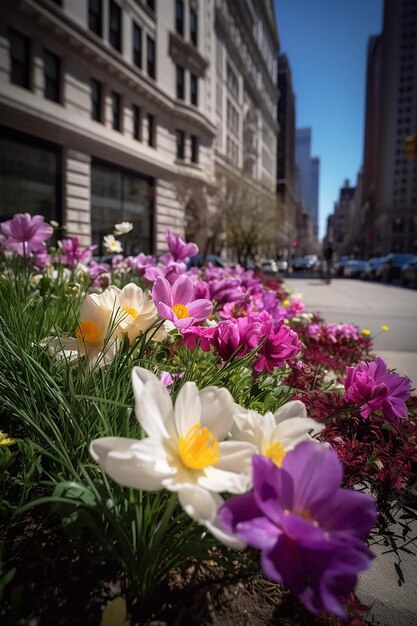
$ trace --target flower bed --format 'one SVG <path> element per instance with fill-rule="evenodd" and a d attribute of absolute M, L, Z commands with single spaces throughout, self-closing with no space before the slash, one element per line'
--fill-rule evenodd
<path fill-rule="evenodd" d="M 417 453 L 416 402 L 409 379 L 389 370 L 381 358 L 371 356 L 372 339 L 350 324 L 328 324 L 304 310 L 303 302 L 287 293 L 284 284 L 239 267 L 187 269 L 186 261 L 199 250 L 166 231 L 168 253 L 159 260 L 142 254 L 132 257 L 114 256 L 111 264 L 92 262 L 93 247 L 82 249 L 76 238 L 63 239 L 55 250 L 45 248 L 53 229 L 39 216 L 24 214 L 0 225 L 3 234 L 0 291 L 0 337 L 2 420 L 0 447 L 2 475 L 2 570 L 0 576 L 4 623 L 71 624 L 266 624 L 284 618 L 288 624 L 334 624 L 345 617 L 352 626 L 366 621 L 367 609 L 353 596 L 358 574 L 372 566 L 372 553 L 367 544 L 370 532 L 397 544 L 388 525 L 400 510 L 406 546 L 407 517 L 414 517 Z M 109 250 L 121 252 L 122 242 L 111 235 L 105 238 Z M 130 230 L 128 222 L 116 226 L 114 234 L 121 238 Z"/>

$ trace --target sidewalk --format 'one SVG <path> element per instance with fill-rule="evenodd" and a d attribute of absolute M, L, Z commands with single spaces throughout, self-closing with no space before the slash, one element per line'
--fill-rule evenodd
<path fill-rule="evenodd" d="M 399 373 L 408 375 L 413 382 L 415 388 L 417 388 L 417 291 L 394 286 L 349 279 L 334 279 L 330 285 L 316 278 L 285 278 L 285 284 L 296 294 L 300 294 L 309 312 L 319 312 L 327 322 L 339 323 L 346 322 L 357 324 L 359 328 L 372 330 L 374 351 L 385 359 L 389 367 L 396 368 Z M 381 325 L 389 325 L 390 331 L 386 332 L 381 331 Z"/>
<path fill-rule="evenodd" d="M 393 286 L 346 279 L 334 279 L 329 286 L 318 279 L 290 278 L 285 280 L 285 284 L 296 294 L 300 294 L 309 312 L 319 312 L 327 322 L 339 323 L 346 322 L 357 324 L 361 329 L 370 329 L 374 339 L 374 353 L 382 356 L 389 366 L 410 377 L 415 388 L 417 388 L 417 291 Z M 401 552 L 401 568 L 405 582 L 401 584 L 396 567 L 396 558 L 393 552 L 388 552 L 390 546 L 370 545 L 376 557 L 371 568 L 361 576 L 357 591 L 359 599 L 371 608 L 371 615 L 383 626 L 417 626 L 417 596 L 416 592 L 417 570 L 417 555 Z M 417 536 L 417 520 L 411 526 L 410 538 Z M 389 332 L 380 331 L 383 324 L 389 326 Z M 413 550 L 411 543 L 408 547 Z"/>

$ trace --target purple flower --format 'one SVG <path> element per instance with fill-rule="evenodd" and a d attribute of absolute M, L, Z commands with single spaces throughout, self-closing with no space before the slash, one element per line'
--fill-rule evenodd
<path fill-rule="evenodd" d="M 253 314 L 249 316 L 249 320 L 260 321 L 260 332 L 258 341 L 258 345 L 266 338 L 257 355 L 254 367 L 255 371 L 260 372 L 268 371 L 272 373 L 276 367 L 281 367 L 285 365 L 286 361 L 296 356 L 299 352 L 301 348 L 301 343 L 296 332 L 285 325 L 283 319 L 275 323 L 270 316 L 265 310 L 260 314 Z"/>
<path fill-rule="evenodd" d="M 303 442 L 285 456 L 282 467 L 278 468 L 271 459 L 258 455 L 253 456 L 253 492 L 230 498 L 219 511 L 219 519 L 226 529 L 248 544 L 262 551 L 262 566 L 267 578 L 289 586 L 298 596 L 300 600 L 313 614 L 329 611 L 343 618 L 344 612 L 338 597 L 348 595 L 354 588 L 359 572 L 368 569 L 372 555 L 363 540 L 376 522 L 377 514 L 374 499 L 369 495 L 340 487 L 343 476 L 342 465 L 337 455 L 331 448 L 315 442 Z"/>
<path fill-rule="evenodd" d="M 196 255 L 199 250 L 197 245 L 193 243 L 186 243 L 181 237 L 173 235 L 170 229 L 166 229 L 164 234 L 171 254 L 174 260 L 175 261 L 184 260 Z"/>
<path fill-rule="evenodd" d="M 216 329 L 216 327 L 202 326 L 189 326 L 191 327 L 182 330 L 183 338 L 182 343 L 189 349 L 194 350 L 198 344 L 205 353 L 210 351 L 212 339 Z"/>
<path fill-rule="evenodd" d="M 194 283 L 186 274 L 178 277 L 174 284 L 171 286 L 167 279 L 160 277 L 157 278 L 152 291 L 152 297 L 158 311 L 162 318 L 169 320 L 180 330 L 187 328 L 192 325 L 208 318 L 212 310 L 212 304 L 210 300 L 194 298 Z"/>
<path fill-rule="evenodd" d="M 28 212 L 14 215 L 12 219 L 4 222 L 0 226 L 1 230 L 8 238 L 6 244 L 7 249 L 16 251 L 21 257 L 37 251 L 45 246 L 45 241 L 53 234 L 53 227 L 44 222 L 44 217 L 40 215 L 31 216 Z"/>
<path fill-rule="evenodd" d="M 171 285 L 176 281 L 179 276 L 185 273 L 186 269 L 185 263 L 179 262 L 170 261 L 168 265 L 164 266 L 161 265 L 149 266 L 145 269 L 144 274 L 143 273 L 145 279 L 151 282 L 155 282 L 158 277 L 166 278 Z"/>
<path fill-rule="evenodd" d="M 247 316 L 236 319 L 231 319 L 220 322 L 216 328 L 212 340 L 212 344 L 222 359 L 227 360 L 232 357 L 233 353 L 236 357 L 241 357 L 247 354 L 260 343 L 260 324 L 249 320 Z M 241 350 L 237 351 L 240 346 Z"/>
<path fill-rule="evenodd" d="M 63 239 L 61 243 L 61 247 L 66 256 L 66 264 L 73 268 L 78 263 L 87 263 L 91 259 L 92 251 L 96 249 L 97 245 L 93 245 L 89 247 L 84 249 L 80 247 L 78 237 L 68 237 L 70 238 Z"/>
<path fill-rule="evenodd" d="M 94 261 L 92 261 L 89 266 L 89 274 L 90 278 L 94 280 L 95 279 L 101 274 L 109 272 L 110 268 L 110 265 L 105 263 L 98 263 Z"/>
<path fill-rule="evenodd" d="M 139 274 L 142 276 L 144 275 L 146 268 L 156 263 L 156 258 L 151 255 L 146 255 L 143 253 L 139 253 L 134 259 L 134 264 Z"/>
<path fill-rule="evenodd" d="M 382 358 L 378 356 L 372 363 L 361 362 L 355 367 L 347 367 L 347 377 L 345 383 L 345 399 L 361 406 L 360 414 L 367 419 L 372 412 L 381 409 L 386 419 L 391 421 L 398 417 L 406 420 L 408 413 L 405 403 L 411 395 L 411 382 L 409 378 L 400 376 L 395 373 L 388 373 L 386 364 Z"/>

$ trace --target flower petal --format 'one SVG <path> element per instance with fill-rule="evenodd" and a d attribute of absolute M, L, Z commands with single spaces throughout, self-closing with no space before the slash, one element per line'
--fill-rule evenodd
<path fill-rule="evenodd" d="M 199 395 L 199 391 L 195 383 L 189 381 L 182 386 L 178 394 L 175 405 L 175 423 L 178 436 L 186 436 L 191 427 L 200 422 L 201 418 L 201 404 Z"/>
<path fill-rule="evenodd" d="M 170 307 L 172 307 L 171 287 L 168 281 L 164 277 L 159 276 L 156 280 L 152 290 L 152 298 L 158 308 L 158 303 L 163 303 Z"/>
<path fill-rule="evenodd" d="M 175 282 L 172 287 L 172 305 L 178 304 L 182 304 L 187 305 L 194 297 L 194 286 L 192 281 L 188 276 L 184 274 L 179 276 Z"/>
<path fill-rule="evenodd" d="M 181 504 L 186 512 L 191 518 L 200 523 L 209 522 L 214 522 L 217 514 L 218 506 L 218 501 L 215 496 L 206 490 L 198 487 L 191 489 L 179 492 L 178 497 Z"/>
<path fill-rule="evenodd" d="M 150 454 L 149 443 L 145 440 L 141 441 L 117 437 L 105 437 L 93 441 L 90 446 L 90 453 L 103 470 L 107 474 L 116 482 L 123 486 L 154 491 L 162 489 L 162 479 L 167 476 L 167 472 L 159 471 L 164 467 L 162 452 L 160 452 L 161 468 L 157 462 L 152 465 L 137 456 L 145 457 Z M 152 441 L 154 460 L 157 449 Z"/>
<path fill-rule="evenodd" d="M 296 400 L 294 401 L 290 401 L 286 403 L 277 410 L 274 415 L 276 419 L 276 423 L 281 422 L 290 418 L 307 418 L 307 411 L 305 406 L 303 402 Z"/>
<path fill-rule="evenodd" d="M 219 388 L 211 386 L 201 390 L 199 395 L 201 404 L 201 425 L 207 427 L 213 435 L 219 439 L 223 439 L 226 434 L 230 431 L 233 423 L 233 419 L 234 403 L 233 398 L 228 390 L 224 388 Z"/>
<path fill-rule="evenodd" d="M 173 409 L 170 396 L 166 388 L 161 383 L 155 375 L 143 368 L 135 367 L 132 372 L 132 383 L 136 404 L 136 416 L 139 422 L 147 434 L 151 437 L 158 439 L 167 439 L 172 438 L 176 439 L 173 417 Z"/>

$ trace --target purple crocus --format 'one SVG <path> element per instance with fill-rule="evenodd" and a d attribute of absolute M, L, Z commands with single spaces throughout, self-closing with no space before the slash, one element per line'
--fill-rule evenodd
<path fill-rule="evenodd" d="M 8 237 L 5 246 L 8 250 L 13 250 L 21 256 L 28 255 L 41 249 L 45 245 L 45 241 L 53 234 L 53 227 L 46 223 L 43 216 L 39 215 L 32 216 L 28 213 L 22 213 L 20 214 L 15 214 L 12 219 L 4 222 L 0 226 L 2 233 Z"/>
<path fill-rule="evenodd" d="M 396 418 L 406 419 L 408 415 L 406 403 L 411 393 L 411 380 L 407 377 L 403 377 L 393 372 L 387 372 L 387 366 L 382 357 L 377 356 L 372 363 L 361 362 L 355 367 L 347 367 L 347 375 L 345 383 L 345 399 L 359 405 L 362 417 L 368 418 L 372 412 L 381 409 L 386 419 L 390 421 Z"/>
<path fill-rule="evenodd" d="M 152 291 L 152 297 L 159 314 L 163 318 L 172 322 L 179 330 L 183 330 L 196 323 L 207 319 L 211 313 L 212 309 L 212 304 L 210 300 L 202 299 L 195 299 L 194 292 L 195 291 L 193 281 L 186 275 L 181 275 L 176 280 L 172 286 L 168 280 L 162 277 L 157 278 Z"/>
<path fill-rule="evenodd" d="M 166 229 L 164 234 L 171 254 L 174 260 L 177 261 L 184 260 L 196 255 L 199 251 L 198 246 L 194 243 L 186 243 L 181 237 L 173 235 L 170 229 Z"/>
<path fill-rule="evenodd" d="M 258 455 L 253 456 L 253 492 L 230 498 L 219 511 L 219 518 L 224 527 L 246 543 L 262 551 L 262 566 L 266 576 L 272 580 L 289 586 L 297 595 L 300 601 L 315 615 L 327 611 L 343 617 L 344 612 L 338 596 L 347 596 L 355 586 L 358 573 L 369 568 L 372 554 L 364 542 L 365 537 L 376 522 L 377 514 L 374 498 L 367 494 L 341 488 L 343 473 L 342 465 L 336 453 L 330 448 L 316 442 L 303 442 L 285 456 L 282 467 L 278 468 L 271 459 Z"/>
<path fill-rule="evenodd" d="M 301 348 L 301 343 L 297 333 L 284 324 L 283 320 L 275 322 L 265 310 L 261 313 L 249 315 L 249 321 L 258 322 L 260 330 L 257 345 L 264 341 L 258 352 L 254 365 L 255 372 L 268 372 L 272 373 L 276 367 L 282 367 L 290 359 L 295 357 L 299 352 Z"/>
<path fill-rule="evenodd" d="M 79 263 L 87 263 L 91 260 L 92 253 L 97 247 L 95 244 L 87 248 L 81 248 L 80 246 L 78 237 L 68 237 L 70 238 L 63 239 L 61 243 L 61 247 L 66 256 L 65 263 L 71 267 L 73 267 Z"/>

